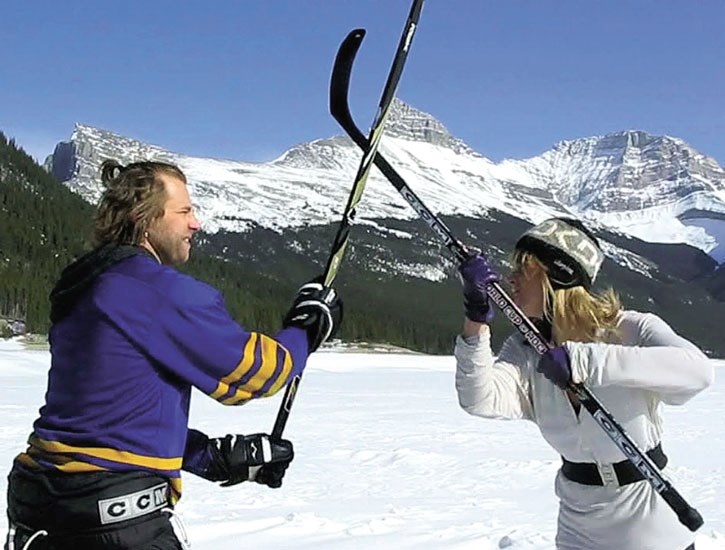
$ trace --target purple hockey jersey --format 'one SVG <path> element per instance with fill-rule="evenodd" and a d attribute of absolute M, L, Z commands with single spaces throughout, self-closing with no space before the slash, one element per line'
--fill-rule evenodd
<path fill-rule="evenodd" d="M 230 316 L 219 293 L 210 286 L 160 263 L 137 247 L 115 248 L 95 251 L 67 268 L 53 294 L 53 323 L 50 333 L 52 359 L 45 402 L 35 423 L 28 450 L 15 459 L 25 468 L 53 469 L 64 472 L 148 470 L 169 477 L 177 499 L 181 493 L 180 469 L 204 469 L 203 444 L 207 437 L 187 427 L 192 386 L 225 405 L 235 405 L 276 393 L 305 366 L 309 348 L 304 330 L 297 328 L 284 329 L 272 337 L 242 329 Z"/>

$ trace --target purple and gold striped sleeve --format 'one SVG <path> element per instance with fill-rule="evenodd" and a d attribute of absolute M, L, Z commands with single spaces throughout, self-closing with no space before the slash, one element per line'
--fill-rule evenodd
<path fill-rule="evenodd" d="M 241 359 L 234 369 L 219 380 L 216 387 L 210 396 L 226 405 L 232 405 L 244 402 L 257 397 L 273 395 L 282 388 L 291 377 L 293 364 L 291 353 L 274 339 L 260 333 L 251 332 L 244 345 Z"/>
<path fill-rule="evenodd" d="M 194 280 L 186 283 L 187 291 L 182 300 L 170 300 L 157 309 L 146 346 L 159 362 L 179 377 L 226 406 L 242 404 L 252 399 L 274 395 L 305 367 L 308 353 L 308 344 L 305 331 L 298 328 L 286 328 L 272 336 L 257 332 L 248 332 L 232 319 L 225 307 L 221 295 L 209 286 Z"/>

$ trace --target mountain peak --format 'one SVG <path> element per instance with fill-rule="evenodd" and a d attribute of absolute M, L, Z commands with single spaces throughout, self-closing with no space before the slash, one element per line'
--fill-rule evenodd
<path fill-rule="evenodd" d="M 383 135 L 383 139 L 390 137 L 410 141 L 427 143 L 452 150 L 456 153 L 481 157 L 461 140 L 455 137 L 447 130 L 443 124 L 431 115 L 415 108 L 394 97 L 389 111 Z M 278 158 L 272 162 L 277 165 L 298 168 L 315 168 L 332 169 L 344 167 L 336 153 L 340 147 L 347 148 L 357 151 L 357 146 L 346 136 L 335 136 L 335 137 L 299 144 L 286 151 Z"/>
<path fill-rule="evenodd" d="M 460 153 L 480 156 L 462 141 L 451 134 L 443 124 L 430 114 L 417 109 L 394 97 L 389 113 L 384 135 L 412 141 L 421 141 L 448 148 Z"/>
<path fill-rule="evenodd" d="M 561 142 L 537 157 L 494 164 L 453 136 L 435 117 L 394 99 L 383 137 L 386 158 L 397 168 L 407 171 L 416 183 L 416 191 L 432 210 L 443 214 L 476 216 L 495 209 L 534 223 L 548 216 L 573 214 L 592 220 L 606 227 L 620 227 L 627 233 L 660 242 L 688 242 L 708 253 L 718 246 L 721 224 L 725 232 L 725 171 L 711 158 L 704 156 L 680 139 L 631 130 Z M 348 137 L 338 136 L 297 145 L 272 162 L 256 164 L 189 157 L 84 124 L 77 124 L 70 141 L 58 144 L 50 165 L 53 175 L 94 203 L 100 195 L 98 167 L 104 159 L 115 159 L 124 164 L 138 159 L 154 159 L 177 163 L 184 169 L 207 231 L 244 231 L 253 223 L 269 229 L 325 223 L 341 208 L 363 153 Z M 359 214 L 366 218 L 406 218 L 413 215 L 399 194 L 374 170 Z M 721 261 L 725 250 L 712 256 Z M 279 214 L 280 203 L 285 205 L 284 214 Z M 248 205 L 240 214 L 240 204 Z"/>
<path fill-rule="evenodd" d="M 97 182 L 99 174 L 98 168 L 104 160 L 113 159 L 125 164 L 143 159 L 150 159 L 170 162 L 174 162 L 175 156 L 168 151 L 158 146 L 148 144 L 119 134 L 82 123 L 75 123 L 71 139 L 57 144 L 52 155 L 47 158 L 44 164 L 45 169 L 60 181 L 65 182 L 73 180 L 76 191 L 82 194 L 89 202 L 94 202 L 100 197 L 101 189 Z"/>
<path fill-rule="evenodd" d="M 638 130 L 626 130 L 605 135 L 560 142 L 553 148 L 537 158 L 544 162 L 538 168 L 549 172 L 549 188 L 558 200 L 581 211 L 588 210 L 608 214 L 630 212 L 670 204 L 678 216 L 692 208 L 702 208 L 698 201 L 714 199 L 706 193 L 725 191 L 725 173 L 715 160 L 701 154 L 683 140 L 664 135 L 654 135 Z M 708 209 L 722 211 L 725 207 L 721 200 L 715 200 Z M 690 196 L 692 205 L 684 200 Z"/>
<path fill-rule="evenodd" d="M 632 150 L 647 151 L 658 154 L 663 154 L 667 151 L 686 155 L 693 158 L 700 158 L 717 165 L 716 161 L 700 153 L 683 140 L 666 135 L 656 135 L 640 130 L 623 130 L 604 135 L 560 141 L 552 148 L 552 152 L 574 155 L 587 151 L 605 155 L 615 155 L 625 162 L 625 153 Z"/>

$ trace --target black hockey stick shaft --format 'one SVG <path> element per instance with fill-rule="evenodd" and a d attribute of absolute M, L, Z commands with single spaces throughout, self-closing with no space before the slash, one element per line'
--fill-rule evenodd
<path fill-rule="evenodd" d="M 580 384 L 570 384 L 569 389 L 574 392 L 584 407 L 618 447 L 675 512 L 681 523 L 694 532 L 704 523 L 701 515 L 686 502 L 645 453 L 641 451 L 620 425 L 588 388 Z M 350 35 L 341 48 L 333 70 L 330 89 L 330 110 L 335 119 L 358 146 L 366 150 L 368 142 L 353 120 L 349 107 L 348 94 L 350 77 L 355 57 L 363 37 Z M 384 175 L 459 261 L 465 260 L 469 254 L 467 250 L 438 217 L 417 196 L 399 174 L 381 154 L 377 153 L 373 161 Z M 488 286 L 488 296 L 538 353 L 543 354 L 551 348 L 538 329 L 517 306 L 497 282 Z"/>
<path fill-rule="evenodd" d="M 326 268 L 324 286 L 329 286 L 335 278 L 348 241 L 350 228 L 354 220 L 359 202 L 365 187 L 384 129 L 390 109 L 404 66 L 417 25 L 424 0 L 414 0 L 389 73 L 367 141 L 369 145 L 364 151 L 339 227 Z M 352 32 L 347 36 L 360 42 L 365 35 L 358 30 Z"/>
<path fill-rule="evenodd" d="M 337 274 L 347 246 L 351 227 L 355 220 L 358 205 L 361 199 L 381 139 L 392 102 L 395 95 L 418 23 L 424 0 L 413 0 L 409 14 L 394 57 L 381 97 L 375 117 L 371 126 L 370 134 L 366 141 L 369 145 L 365 149 L 342 216 L 323 275 L 323 285 L 327 290 L 327 296 L 331 299 L 334 290 L 330 288 Z M 277 439 L 281 437 L 295 399 L 301 377 L 301 372 L 291 380 L 286 389 L 273 429 L 271 437 Z M 359 44 L 366 33 L 362 28 L 351 31 L 343 43 L 353 40 Z"/>
<path fill-rule="evenodd" d="M 364 150 L 368 149 L 369 140 L 356 125 L 349 110 L 348 93 L 353 63 L 364 36 L 350 33 L 340 47 L 333 69 L 330 86 L 330 111 L 332 115 L 355 143 Z M 418 197 L 399 174 L 388 162 L 382 154 L 377 153 L 374 158 L 375 165 L 413 208 L 418 214 L 441 239 L 447 247 L 460 262 L 468 258 L 468 251 L 453 235 L 449 229 Z"/>

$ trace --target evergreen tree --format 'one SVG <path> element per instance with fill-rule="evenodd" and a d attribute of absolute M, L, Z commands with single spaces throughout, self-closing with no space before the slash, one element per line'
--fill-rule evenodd
<path fill-rule="evenodd" d="M 52 177 L 10 139 L 0 132 L 0 318 L 23 320 L 30 332 L 45 333 L 49 327 L 49 293 L 64 267 L 89 249 L 94 207 Z M 414 248 L 408 241 L 385 238 L 364 227 L 357 227 L 335 286 L 344 300 L 344 320 L 339 337 L 348 342 L 386 343 L 422 352 L 449 354 L 464 319 L 459 286 L 451 263 L 449 277 L 440 282 L 377 271 L 376 265 L 394 265 Z M 231 315 L 246 329 L 273 333 L 280 329 L 281 321 L 299 285 L 321 273 L 337 224 L 290 230 L 282 234 L 258 226 L 246 233 L 220 233 L 198 236 L 191 261 L 181 269 L 221 290 Z M 702 288 L 665 274 L 655 281 L 609 261 L 600 278 L 602 286 L 612 285 L 623 293 L 627 306 L 661 314 L 680 332 L 717 356 L 724 352 L 720 328 L 725 321 L 725 309 Z M 483 242 L 496 243 L 499 250 L 511 250 L 513 239 L 527 227 L 522 220 L 505 218 L 496 235 L 484 234 Z M 417 256 L 413 263 L 421 266 L 440 257 L 439 243 L 422 227 L 415 247 L 430 256 Z M 503 315 L 495 317 L 493 334 L 495 348 L 513 331 Z M 444 218 L 455 234 L 465 235 L 478 221 L 471 219 Z M 420 221 L 386 220 L 380 225 L 413 234 Z M 707 283 L 717 291 L 725 277 L 712 277 Z M 709 322 L 692 323 L 693 315 Z"/>

